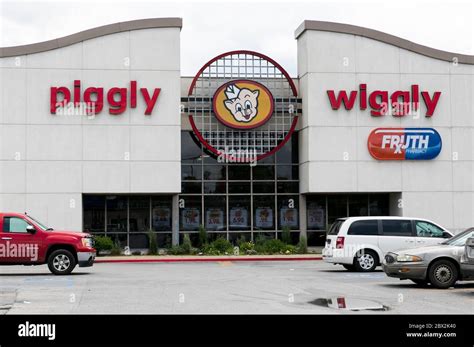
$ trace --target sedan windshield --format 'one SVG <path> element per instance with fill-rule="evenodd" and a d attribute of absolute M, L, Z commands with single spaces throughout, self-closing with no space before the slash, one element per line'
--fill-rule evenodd
<path fill-rule="evenodd" d="M 466 230 L 444 242 L 443 243 L 443 244 L 457 246 L 464 246 L 468 238 L 470 238 L 474 237 L 474 227 L 470 229 Z"/>

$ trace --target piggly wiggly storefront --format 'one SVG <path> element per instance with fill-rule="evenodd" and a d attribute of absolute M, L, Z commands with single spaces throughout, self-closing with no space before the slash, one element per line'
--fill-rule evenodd
<path fill-rule="evenodd" d="M 376 215 L 414 216 L 431 219 L 456 232 L 474 225 L 474 82 L 474 57 L 433 49 L 372 29 L 336 23 L 304 21 L 295 32 L 298 48 L 298 76 L 290 76 L 270 53 L 235 50 L 210 58 L 194 76 L 181 76 L 180 67 L 180 53 L 181 18 L 152 18 L 103 26 L 58 39 L 25 46 L 0 48 L 1 97 L 0 116 L 0 211 L 27 212 L 57 229 L 87 230 L 98 235 L 107 235 L 130 248 L 147 248 L 147 230 L 156 231 L 160 247 L 176 244 L 188 232 L 193 239 L 202 224 L 213 237 L 222 236 L 234 241 L 240 238 L 254 239 L 259 235 L 278 238 L 283 228 L 290 228 L 294 242 L 306 235 L 310 246 L 323 245 L 326 229 L 337 217 Z"/>

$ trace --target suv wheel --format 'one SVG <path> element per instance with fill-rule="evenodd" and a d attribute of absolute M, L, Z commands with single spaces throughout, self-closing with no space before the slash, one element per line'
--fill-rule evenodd
<path fill-rule="evenodd" d="M 363 250 L 357 254 L 354 260 L 354 266 L 357 271 L 362 272 L 373 272 L 378 265 L 379 261 L 377 254 L 373 251 L 369 250 Z"/>
<path fill-rule="evenodd" d="M 76 262 L 75 258 L 71 252 L 67 250 L 61 249 L 52 252 L 48 258 L 48 265 L 49 269 L 53 274 L 58 275 L 65 275 L 70 274 L 75 267 L 76 266 Z"/>
<path fill-rule="evenodd" d="M 447 260 L 440 260 L 433 263 L 430 267 L 428 271 L 429 280 L 434 287 L 441 289 L 446 289 L 454 285 L 458 278 L 458 271 L 455 265 L 451 261 Z"/>

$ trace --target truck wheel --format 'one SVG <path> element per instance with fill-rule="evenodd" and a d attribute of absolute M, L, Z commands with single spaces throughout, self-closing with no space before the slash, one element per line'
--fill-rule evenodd
<path fill-rule="evenodd" d="M 458 271 L 455 265 L 451 261 L 447 260 L 440 260 L 433 263 L 430 267 L 428 271 L 429 280 L 434 287 L 441 289 L 446 289 L 454 285 L 458 278 Z"/>
<path fill-rule="evenodd" d="M 60 250 L 53 251 L 50 255 L 48 259 L 48 265 L 49 269 L 53 274 L 58 275 L 65 275 L 70 274 L 75 267 L 76 266 L 76 262 L 75 258 L 71 252 L 67 250 L 63 249 L 58 249 Z"/>
<path fill-rule="evenodd" d="M 354 260 L 354 266 L 356 271 L 361 272 L 370 272 L 374 271 L 376 267 L 377 267 L 379 262 L 378 257 L 376 253 L 370 250 L 364 250 L 357 254 Z"/>

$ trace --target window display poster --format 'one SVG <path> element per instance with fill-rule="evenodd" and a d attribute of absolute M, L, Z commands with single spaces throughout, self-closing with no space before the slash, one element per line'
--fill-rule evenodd
<path fill-rule="evenodd" d="M 213 230 L 222 229 L 224 228 L 224 213 L 223 209 L 219 208 L 211 208 L 206 210 L 206 228 L 209 229 Z"/>
<path fill-rule="evenodd" d="M 235 227 L 248 227 L 248 210 L 244 207 L 234 207 L 230 209 L 230 227 L 234 228 Z"/>
<path fill-rule="evenodd" d="M 184 208 L 182 212 L 182 223 L 183 229 L 188 230 L 198 229 L 200 224 L 200 212 L 198 208 Z"/>
<path fill-rule="evenodd" d="M 273 212 L 272 208 L 268 207 L 257 207 L 256 210 L 255 215 L 256 227 L 263 228 L 272 228 L 273 226 Z"/>
<path fill-rule="evenodd" d="M 307 224 L 308 229 L 317 230 L 323 230 L 326 228 L 325 217 L 325 209 L 322 207 L 317 205 L 315 206 L 310 206 L 307 210 L 307 220 L 308 226 Z"/>
<path fill-rule="evenodd" d="M 291 228 L 294 227 L 298 227 L 298 210 L 294 208 L 286 208 L 286 207 L 280 209 L 280 223 L 282 227 L 287 226 Z"/>
<path fill-rule="evenodd" d="M 158 206 L 153 208 L 152 213 L 152 223 L 153 227 L 155 230 L 170 229 L 171 227 L 171 209 L 168 207 L 164 207 Z"/>

